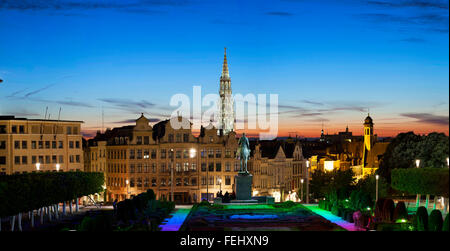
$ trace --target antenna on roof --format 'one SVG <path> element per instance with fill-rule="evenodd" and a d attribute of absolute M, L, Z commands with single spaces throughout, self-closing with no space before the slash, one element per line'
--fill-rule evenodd
<path fill-rule="evenodd" d="M 47 106 L 45 111 L 44 120 L 47 118 L 48 106 Z"/>
<path fill-rule="evenodd" d="M 102 133 L 104 133 L 104 114 L 103 105 L 102 108 Z"/>

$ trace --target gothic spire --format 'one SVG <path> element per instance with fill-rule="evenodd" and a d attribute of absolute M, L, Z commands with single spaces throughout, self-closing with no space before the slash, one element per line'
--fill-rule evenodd
<path fill-rule="evenodd" d="M 229 73 L 227 61 L 226 52 L 226 46 L 224 49 L 224 59 L 223 64 L 222 77 L 225 78 L 229 78 Z"/>

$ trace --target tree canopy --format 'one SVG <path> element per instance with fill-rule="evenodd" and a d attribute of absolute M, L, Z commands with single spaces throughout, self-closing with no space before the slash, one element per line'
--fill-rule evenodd
<path fill-rule="evenodd" d="M 326 172 L 321 170 L 317 170 L 312 173 L 311 181 L 310 186 L 311 192 L 315 198 L 320 198 L 332 196 L 335 196 L 344 198 L 348 196 L 354 184 L 355 180 L 353 171 L 351 169 L 343 171 L 339 170 L 334 170 L 330 172 Z"/>
<path fill-rule="evenodd" d="M 390 182 L 391 176 L 391 170 L 398 168 L 402 169 L 415 167 L 415 160 L 420 158 L 420 166 L 422 167 L 439 168 L 447 166 L 446 159 L 449 155 L 449 137 L 442 133 L 431 133 L 425 136 L 417 135 L 412 132 L 408 132 L 406 133 L 401 133 L 396 136 L 388 146 L 380 162 L 380 166 L 377 172 Z"/>

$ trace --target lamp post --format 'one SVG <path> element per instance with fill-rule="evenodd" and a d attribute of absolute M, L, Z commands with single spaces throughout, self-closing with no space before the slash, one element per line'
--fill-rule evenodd
<path fill-rule="evenodd" d="M 376 201 L 378 201 L 378 196 L 379 192 L 378 194 L 378 189 L 379 175 L 377 175 L 375 176 L 376 180 Z"/>
<path fill-rule="evenodd" d="M 420 205 L 420 199 L 421 195 L 419 194 L 417 194 L 416 199 L 416 207 L 417 209 Z M 420 159 L 417 159 L 415 160 L 416 168 L 418 168 L 420 167 Z"/>
<path fill-rule="evenodd" d="M 127 178 L 125 182 L 126 183 L 127 191 L 126 198 L 128 198 L 129 190 L 129 185 L 128 187 L 129 183 L 129 181 Z"/>
<path fill-rule="evenodd" d="M 56 165 L 56 171 L 58 172 L 60 169 L 60 165 L 58 162 Z"/>
<path fill-rule="evenodd" d="M 309 204 L 309 170 L 310 162 L 308 159 L 306 162 L 306 204 Z"/>
<path fill-rule="evenodd" d="M 36 170 L 39 171 L 40 170 L 40 166 L 41 164 L 39 162 L 35 164 L 36 166 Z"/>
<path fill-rule="evenodd" d="M 299 181 L 301 181 L 301 198 L 300 202 L 303 202 L 303 187 L 304 179 L 303 178 Z"/>
<path fill-rule="evenodd" d="M 174 167 L 174 149 L 170 149 L 171 153 L 172 153 L 171 156 L 171 201 L 174 202 L 174 169 L 173 171 Z"/>
<path fill-rule="evenodd" d="M 221 185 L 222 181 L 221 177 L 218 178 L 219 188 L 219 194 L 221 191 Z"/>
<path fill-rule="evenodd" d="M 191 159 L 191 165 L 191 170 L 194 171 L 192 168 L 192 164 L 193 164 L 192 162 L 195 160 L 193 160 L 196 156 L 196 150 L 195 148 L 191 148 L 189 152 L 189 155 Z M 195 163 L 196 164 L 197 164 L 196 160 Z M 188 168 L 189 170 L 189 167 Z M 194 199 L 195 201 L 195 198 Z"/>

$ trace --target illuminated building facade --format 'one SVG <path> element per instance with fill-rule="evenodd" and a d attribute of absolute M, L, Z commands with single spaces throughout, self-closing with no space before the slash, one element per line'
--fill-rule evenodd
<path fill-rule="evenodd" d="M 0 174 L 6 175 L 17 173 L 56 171 L 68 171 L 83 170 L 83 163 L 82 136 L 80 132 L 82 121 L 53 120 L 35 119 L 17 118 L 13 116 L 0 116 Z"/>
<path fill-rule="evenodd" d="M 329 171 L 336 169 L 346 170 L 350 168 L 353 170 L 357 178 L 360 178 L 364 176 L 375 172 L 379 166 L 379 162 L 387 147 L 390 142 L 379 142 L 376 134 L 374 134 L 374 124 L 371 117 L 367 116 L 364 121 L 363 127 L 364 131 L 363 136 L 354 136 L 347 129 L 345 133 L 344 132 L 334 135 L 326 135 L 322 137 L 329 143 L 324 153 L 314 154 L 310 155 L 311 170 L 318 170 Z"/>
<path fill-rule="evenodd" d="M 303 152 L 302 147 L 299 141 L 292 142 L 280 141 L 263 141 L 259 142 L 252 142 L 253 147 L 252 151 L 253 155 L 250 160 L 249 164 L 250 172 L 254 175 L 253 188 L 253 196 L 273 196 L 277 202 L 289 200 L 298 201 L 300 195 L 297 193 L 301 186 L 301 179 L 306 179 L 306 160 L 303 156 Z"/>
<path fill-rule="evenodd" d="M 121 200 L 153 188 L 158 199 L 171 199 L 172 179 L 172 169 L 174 184 L 174 199 L 179 203 L 186 203 L 197 202 L 208 197 L 212 199 L 218 191 L 233 193 L 234 177 L 239 169 L 239 164 L 236 158 L 237 142 L 235 133 L 231 132 L 227 135 L 217 135 L 217 128 L 208 129 L 202 128 L 199 137 L 192 136 L 191 129 L 172 129 L 169 120 L 159 122 L 152 127 L 143 115 L 136 120 L 136 124 L 107 130 L 103 133 L 98 133 L 96 137 L 88 141 L 86 149 L 86 156 L 89 156 L 87 171 L 104 171 L 106 176 L 107 200 L 112 201 L 116 199 Z M 179 121 L 186 118 L 178 117 Z"/>

